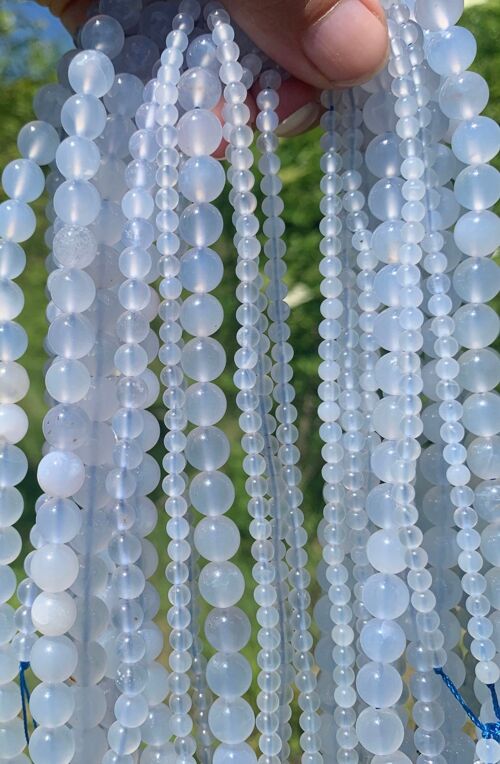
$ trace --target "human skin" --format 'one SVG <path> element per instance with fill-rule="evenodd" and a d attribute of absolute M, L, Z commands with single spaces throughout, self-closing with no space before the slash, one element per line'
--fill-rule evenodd
<path fill-rule="evenodd" d="M 279 114 L 281 123 L 277 134 L 290 136 L 302 133 L 316 124 L 320 115 L 319 93 L 322 89 L 354 85 L 370 79 L 384 64 L 387 56 L 388 44 L 384 14 L 378 0 L 223 0 L 235 21 L 265 53 L 293 75 L 281 88 Z M 47 6 L 73 33 L 85 19 L 91 0 L 38 0 L 40 5 Z"/>

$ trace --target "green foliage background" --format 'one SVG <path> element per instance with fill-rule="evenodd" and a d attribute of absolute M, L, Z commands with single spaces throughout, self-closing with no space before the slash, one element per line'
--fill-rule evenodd
<path fill-rule="evenodd" d="M 318 271 L 319 251 L 319 133 L 313 133 L 283 142 L 280 151 L 282 156 L 288 267 L 288 282 L 291 290 L 302 295 L 302 302 L 291 310 L 292 343 L 295 349 L 294 366 L 302 463 L 305 522 L 311 538 L 307 548 L 313 565 L 318 561 L 319 548 L 315 538 L 315 530 L 322 514 L 320 447 L 316 414 L 317 327 L 320 301 Z M 26 244 L 27 267 L 19 282 L 25 291 L 26 306 L 19 320 L 28 331 L 30 344 L 27 354 L 22 360 L 31 377 L 31 390 L 23 403 L 30 420 L 30 430 L 21 445 L 29 458 L 29 473 L 22 487 L 26 502 L 26 511 L 18 525 L 24 540 L 23 554 L 29 551 L 29 530 L 33 522 L 35 501 L 37 497 L 36 468 L 43 442 L 41 424 L 46 408 L 43 391 L 44 339 L 47 327 L 45 317 L 45 258 L 48 253 L 43 238 L 45 226 L 43 211 L 46 200 L 40 200 L 34 206 L 39 222 L 35 236 Z M 31 105 L 33 96 L 40 84 L 53 79 L 55 51 L 39 45 L 37 29 L 26 29 L 22 46 L 9 46 L 9 35 L 12 31 L 13 17 L 0 1 L 0 76 L 2 83 L 0 102 L 0 142 L 3 166 L 17 155 L 16 138 L 19 128 L 33 117 Z M 226 274 L 218 295 L 224 305 L 228 320 L 217 336 L 227 350 L 229 365 L 221 383 L 230 400 L 224 426 L 234 446 L 227 470 L 236 484 L 237 496 L 231 515 L 242 532 L 242 546 L 237 561 L 246 574 L 247 589 L 243 606 L 252 617 L 254 611 L 252 591 L 250 540 L 247 529 L 248 521 L 236 409 L 233 401 L 232 362 L 235 346 L 234 252 L 230 238 L 225 237 L 218 247 L 225 260 Z M 500 119 L 500 53 L 497 46 L 500 35 L 500 0 L 493 1 L 467 9 L 461 22 L 475 34 L 478 44 L 478 55 L 474 66 L 489 82 L 492 97 L 486 113 L 495 119 Z M 163 604 L 158 623 L 164 628 L 167 599 L 163 573 L 166 565 L 166 549 L 165 519 L 158 490 L 159 523 L 151 538 L 160 552 L 161 561 L 154 582 L 161 591 Z M 253 641 L 246 651 L 251 660 L 255 661 L 256 645 Z M 230 209 L 225 201 L 223 211 L 230 231 Z M 311 592 L 314 600 L 317 586 L 313 573 Z M 155 412 L 161 421 L 162 409 L 159 399 Z M 23 577 L 21 560 L 17 573 Z M 161 462 L 161 445 L 156 454 Z"/>

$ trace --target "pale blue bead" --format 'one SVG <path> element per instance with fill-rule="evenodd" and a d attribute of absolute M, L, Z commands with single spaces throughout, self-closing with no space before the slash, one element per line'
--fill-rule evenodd
<path fill-rule="evenodd" d="M 206 337 L 216 332 L 222 324 L 223 316 L 223 312 L 220 302 L 216 298 L 209 294 L 203 294 L 189 296 L 184 302 L 181 309 L 180 321 L 185 331 L 194 336 Z"/>
<path fill-rule="evenodd" d="M 404 652 L 406 645 L 406 638 L 403 630 L 400 625 L 394 621 L 388 620 L 380 620 L 375 618 L 367 622 L 361 631 L 360 636 L 361 645 L 367 657 L 374 661 L 391 663 L 398 659 Z"/>
<path fill-rule="evenodd" d="M 89 180 L 98 172 L 101 160 L 100 152 L 95 143 L 88 139 L 81 136 L 73 136 L 62 141 L 56 152 L 56 163 L 59 170 L 66 179 Z"/>
<path fill-rule="evenodd" d="M 218 652 L 208 661 L 206 673 L 208 686 L 215 694 L 227 698 L 236 698 L 245 694 L 249 688 L 251 683 L 252 675 L 251 667 L 246 658 L 236 652 L 223 653 Z"/>
<path fill-rule="evenodd" d="M 212 35 L 208 34 L 204 34 L 195 38 L 190 44 L 186 52 L 186 59 L 189 67 L 197 67 L 197 66 L 216 69 L 218 65 L 216 54 L 216 47 L 212 39 Z"/>
<path fill-rule="evenodd" d="M 239 547 L 240 539 L 238 528 L 232 520 L 222 515 L 223 516 L 209 517 L 204 518 L 196 525 L 194 536 L 194 543 L 201 556 L 210 561 L 215 562 L 221 562 L 229 559 L 235 555 Z"/>
<path fill-rule="evenodd" d="M 0 204 L 0 236 L 9 241 L 16 242 L 21 242 L 25 241 L 31 237 L 36 227 L 36 218 L 31 208 L 25 202 L 17 200 L 9 200 Z"/>
<path fill-rule="evenodd" d="M 122 0 L 99 0 L 99 12 L 110 16 L 117 20 L 126 32 L 135 26 L 139 21 L 141 12 L 142 4 L 141 0 L 131 0 L 125 4 Z"/>
<path fill-rule="evenodd" d="M 186 456 L 191 465 L 197 469 L 202 470 L 217 470 L 224 465 L 229 457 L 229 443 L 226 435 L 216 427 L 197 427 L 189 433 L 186 445 Z"/>
<path fill-rule="evenodd" d="M 67 269 L 57 269 L 50 274 L 48 281 L 48 286 L 52 300 L 57 307 L 62 311 L 66 313 L 80 313 L 86 311 L 92 304 L 95 298 L 96 292 L 95 284 L 91 278 L 86 272 L 76 268 L 71 268 Z"/>
<path fill-rule="evenodd" d="M 51 163 L 55 156 L 56 150 L 59 144 L 59 137 L 57 132 L 51 124 L 41 121 L 34 121 L 27 124 L 20 130 L 17 142 L 18 148 L 22 156 L 32 160 L 41 165 L 46 165 Z"/>
<path fill-rule="evenodd" d="M 116 75 L 113 85 L 103 99 L 108 112 L 118 114 L 124 116 L 133 118 L 142 102 L 144 86 L 140 79 L 132 74 L 121 73 Z"/>
<path fill-rule="evenodd" d="M 95 340 L 95 334 L 92 325 L 86 318 L 79 314 L 60 315 L 50 326 L 48 336 L 48 343 L 54 354 L 70 358 L 81 358 L 86 355 L 91 349 Z"/>
<path fill-rule="evenodd" d="M 210 562 L 202 569 L 199 579 L 199 586 L 200 594 L 204 600 L 214 607 L 219 608 L 229 608 L 236 604 L 241 598 L 243 594 L 245 585 L 243 576 L 240 570 L 231 562 L 223 561 L 225 562 Z"/>
<path fill-rule="evenodd" d="M 32 669 L 35 674 L 41 681 L 54 683 L 66 681 L 73 673 L 77 665 L 78 655 L 77 649 L 74 642 L 65 636 L 51 637 L 43 636 L 36 641 L 32 649 L 30 660 Z"/>
<path fill-rule="evenodd" d="M 399 217 L 403 200 L 401 191 L 403 183 L 402 179 L 398 178 L 391 178 L 377 181 L 371 189 L 368 196 L 368 204 L 373 215 L 381 221 L 394 220 Z"/>
<path fill-rule="evenodd" d="M 116 58 L 114 62 L 117 71 L 126 71 L 138 77 L 147 82 L 152 76 L 153 68 L 159 57 L 159 48 L 153 41 L 143 35 L 135 34 L 126 37 L 124 45 L 120 55 Z"/>
<path fill-rule="evenodd" d="M 179 228 L 180 234 L 189 246 L 200 247 L 204 247 L 209 246 L 218 240 L 222 232 L 223 226 L 223 220 L 221 214 L 214 205 L 207 203 L 191 204 L 183 211 L 180 217 Z"/>
<path fill-rule="evenodd" d="M 257 764 L 257 759 L 256 755 L 250 746 L 246 743 L 242 743 L 237 745 L 231 745 L 221 744 L 215 749 L 213 757 L 213 764 Z"/>
<path fill-rule="evenodd" d="M 454 191 L 458 202 L 467 209 L 479 211 L 487 209 L 495 204 L 500 196 L 500 175 L 497 170 L 489 165 L 474 165 L 474 166 L 466 168 L 458 175 L 455 182 Z"/>
<path fill-rule="evenodd" d="M 85 476 L 84 466 L 80 458 L 74 454 L 68 452 L 58 451 L 54 451 L 43 457 L 39 464 L 37 472 L 37 478 L 42 489 L 49 495 L 64 498 L 75 494 L 82 487 Z"/>
<path fill-rule="evenodd" d="M 377 178 L 392 177 L 400 173 L 401 157 L 399 153 L 399 138 L 392 132 L 387 132 L 373 138 L 368 145 L 366 150 L 365 159 L 368 168 Z"/>
<path fill-rule="evenodd" d="M 207 382 L 217 378 L 224 371 L 226 360 L 226 355 L 224 349 L 220 343 L 211 338 L 195 338 L 186 343 L 182 350 L 181 362 L 183 370 L 188 377 L 200 382 Z"/>
<path fill-rule="evenodd" d="M 210 202 L 216 199 L 223 191 L 225 184 L 225 174 L 223 166 L 215 159 L 209 156 L 197 156 L 189 158 L 182 167 L 179 174 L 179 187 L 182 194 L 189 200 L 193 202 Z"/>
<path fill-rule="evenodd" d="M 468 212 L 459 219 L 455 227 L 454 236 L 456 244 L 463 253 L 472 257 L 480 257 L 488 255 L 495 251 L 500 241 L 500 221 L 495 214 L 487 210 L 479 212 Z"/>
<path fill-rule="evenodd" d="M 140 27 L 141 32 L 151 38 L 159 45 L 162 50 L 165 46 L 165 42 L 167 35 L 172 29 L 172 23 L 177 11 L 177 6 L 157 1 L 144 7 L 141 12 Z"/>
<path fill-rule="evenodd" d="M 183 73 L 178 84 L 178 95 L 179 103 L 185 111 L 198 108 L 211 110 L 217 105 L 222 95 L 222 88 L 219 78 L 216 74 L 205 68 L 201 67 L 193 67 Z"/>
<path fill-rule="evenodd" d="M 487 258 L 466 258 L 463 262 L 458 265 L 453 276 L 453 286 L 458 295 L 466 302 L 488 302 L 495 297 L 500 288 L 500 269 L 496 263 L 492 260 Z"/>
<path fill-rule="evenodd" d="M 449 2 L 436 2 L 436 0 L 416 0 L 415 5 L 415 16 L 417 21 L 426 29 L 433 30 L 446 29 L 456 23 L 462 14 L 464 7 L 464 0 L 449 0 Z"/>
<path fill-rule="evenodd" d="M 370 708 L 366 708 L 359 715 L 356 724 L 356 731 L 359 741 L 367 751 L 378 755 L 391 754 L 398 750 L 404 738 L 404 730 L 402 722 L 396 712 L 392 710 L 381 710 Z"/>
<path fill-rule="evenodd" d="M 489 89 L 483 77 L 474 72 L 466 72 L 459 75 L 452 76 L 446 79 L 439 92 L 439 103 L 445 115 L 452 119 L 469 120 L 481 113 L 488 103 Z"/>
<path fill-rule="evenodd" d="M 432 69 L 442 76 L 447 76 L 459 74 L 467 70 L 474 60 L 477 50 L 477 45 L 473 33 L 462 27 L 454 26 L 444 31 L 435 32 L 430 37 L 426 45 L 428 62 Z"/>
<path fill-rule="evenodd" d="M 223 273 L 223 266 L 220 256 L 213 250 L 205 247 L 188 250 L 181 258 L 181 263 L 180 278 L 185 289 L 192 292 L 209 292 L 216 288 L 222 279 Z"/>
<path fill-rule="evenodd" d="M 7 444 L 3 444 L 0 449 L 0 488 L 14 486 L 23 480 L 27 471 L 27 464 L 26 457 L 23 451 L 16 446 Z"/>
<path fill-rule="evenodd" d="M 210 155 L 214 153 L 220 144 L 222 139 L 222 125 L 216 116 L 210 111 L 203 109 L 198 109 L 189 111 L 181 117 L 178 124 L 179 140 L 179 149 L 189 156 L 195 156 Z"/>
<path fill-rule="evenodd" d="M 26 263 L 26 256 L 21 246 L 14 242 L 0 240 L 0 277 L 12 279 L 17 278 L 24 270 Z"/>
<path fill-rule="evenodd" d="M 77 94 L 68 99 L 63 106 L 61 113 L 61 121 L 64 129 L 68 135 L 77 135 L 92 140 L 98 137 L 104 130 L 106 123 L 106 110 L 103 104 L 96 96 L 92 95 Z"/>
<path fill-rule="evenodd" d="M 210 382 L 195 383 L 186 389 L 186 414 L 189 421 L 193 424 L 201 426 L 207 426 L 215 424 L 222 419 L 225 413 L 227 405 L 226 399 L 224 393 L 217 386 Z"/>
<path fill-rule="evenodd" d="M 455 336 L 458 342 L 466 348 L 473 349 L 485 348 L 494 342 L 498 334 L 500 323 L 498 316 L 492 308 L 486 305 L 480 304 L 463 305 L 455 314 Z"/>
<path fill-rule="evenodd" d="M 254 724 L 254 715 L 250 706 L 247 702 L 240 698 L 227 701 L 222 698 L 218 698 L 210 707 L 208 719 L 211 731 L 215 737 L 223 743 L 232 744 L 238 744 L 245 741 L 249 737 L 253 730 Z"/>
<path fill-rule="evenodd" d="M 37 720 L 38 724 L 50 728 L 63 726 L 69 720 L 73 712 L 75 704 L 74 695 L 71 687 L 63 684 L 55 684 L 41 683 L 33 690 L 30 700 L 30 711 Z"/>
<path fill-rule="evenodd" d="M 60 358 L 55 360 L 47 372 L 45 379 L 46 388 L 49 395 L 57 401 L 63 403 L 76 403 L 86 396 L 90 386 L 90 376 L 88 371 L 84 364 L 76 360 Z"/>
<path fill-rule="evenodd" d="M 68 499 L 48 499 L 40 508 L 37 513 L 36 522 L 39 531 L 46 541 L 61 544 L 71 541 L 80 531 L 82 520 L 79 508 L 75 503 Z"/>
<path fill-rule="evenodd" d="M 69 180 L 60 185 L 54 196 L 54 206 L 56 213 L 61 220 L 69 225 L 86 226 L 94 222 L 99 214 L 101 203 L 101 198 L 99 193 L 95 187 L 87 181 L 83 180 Z"/>
<path fill-rule="evenodd" d="M 483 482 L 478 485 L 475 490 L 474 501 L 474 508 L 482 518 L 488 522 L 492 522 L 496 520 L 498 515 L 498 504 L 500 496 L 500 482 L 496 480 L 489 482 Z"/>
<path fill-rule="evenodd" d="M 223 514 L 232 506 L 235 496 L 235 492 L 234 487 L 230 479 L 222 473 L 217 471 L 203 472 L 195 476 L 191 482 L 189 488 L 189 497 L 194 507 L 203 514 L 209 516 L 214 516 Z"/>
<path fill-rule="evenodd" d="M 22 496 L 16 488 L 11 487 L 9 488 L 0 489 L 0 524 L 4 527 L 15 524 L 22 514 L 24 506 Z"/>
<path fill-rule="evenodd" d="M 35 200 L 42 194 L 45 184 L 45 178 L 43 173 L 37 163 L 29 159 L 17 159 L 6 165 L 2 175 L 2 184 L 6 194 L 13 199 L 17 199 L 24 202 L 30 202 Z"/>
<path fill-rule="evenodd" d="M 369 577 L 365 584 L 364 582 L 362 595 L 363 603 L 368 610 L 375 618 L 386 619 L 393 619 L 399 617 L 405 611 L 409 601 L 409 594 L 407 586 L 401 579 L 394 575 L 378 573 Z"/>
<path fill-rule="evenodd" d="M 466 164 L 479 164 L 487 162 L 494 158 L 498 152 L 500 145 L 500 128 L 495 121 L 487 117 L 479 116 L 458 125 L 452 136 L 452 147 L 455 154 L 460 161 Z"/>
<path fill-rule="evenodd" d="M 356 678 L 356 687 L 361 698 L 367 704 L 377 708 L 387 708 L 397 703 L 400 698 L 403 688 L 403 683 L 399 673 L 395 668 L 387 663 L 381 663 L 371 662 L 364 665 L 358 672 Z"/>
<path fill-rule="evenodd" d="M 40 88 L 35 95 L 33 99 L 33 109 L 37 119 L 47 122 L 57 128 L 61 126 L 61 110 L 66 100 L 70 97 L 71 93 L 67 88 L 61 84 L 51 83 Z"/>
<path fill-rule="evenodd" d="M 41 727 L 36 728 L 30 737 L 29 746 L 29 753 L 34 764 L 44 764 L 49 760 L 54 764 L 69 764 L 75 752 L 75 745 L 73 733 L 67 726 L 64 726 L 52 729 L 48 729 Z"/>
<path fill-rule="evenodd" d="M 82 28 L 80 33 L 81 47 L 84 49 L 95 49 L 105 54 L 111 59 L 115 57 L 121 52 L 125 38 L 122 26 L 116 19 L 110 16 L 103 15 L 93 16 Z"/>
<path fill-rule="evenodd" d="M 106 94 L 111 88 L 113 84 L 115 74 L 113 65 L 107 56 L 99 51 L 95 50 L 89 50 L 78 53 L 72 60 L 68 69 L 68 78 L 71 86 L 77 94 L 92 95 L 99 98 Z"/>

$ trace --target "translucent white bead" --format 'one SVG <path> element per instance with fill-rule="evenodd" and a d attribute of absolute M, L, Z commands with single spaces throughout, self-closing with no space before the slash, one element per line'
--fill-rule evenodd
<path fill-rule="evenodd" d="M 183 348 L 181 361 L 183 369 L 187 376 L 199 382 L 207 382 L 219 377 L 226 365 L 226 354 L 221 344 L 212 338 L 194 338 L 187 343 Z"/>
<path fill-rule="evenodd" d="M 13 199 L 17 199 L 24 202 L 30 202 L 35 200 L 42 194 L 45 184 L 45 178 L 42 171 L 36 162 L 30 159 L 17 159 L 7 164 L 2 174 L 2 184 L 6 194 Z"/>
<path fill-rule="evenodd" d="M 83 269 L 93 261 L 97 253 L 97 243 L 95 238 L 91 231 L 85 227 L 63 226 L 54 237 L 53 246 L 54 257 L 62 267 Z"/>
<path fill-rule="evenodd" d="M 409 602 L 409 592 L 405 583 L 395 575 L 389 574 L 378 573 L 369 577 L 363 586 L 362 596 L 363 602 L 368 611 L 376 618 L 385 619 L 393 619 L 397 618 L 405 612 Z"/>
<path fill-rule="evenodd" d="M 8 487 L 16 485 L 24 479 L 27 469 L 27 461 L 24 452 L 16 446 L 3 443 L 0 446 L 0 487 Z"/>
<path fill-rule="evenodd" d="M 499 290 L 500 286 L 500 269 L 493 260 L 485 258 L 468 258 L 457 266 L 453 278 L 453 285 L 456 292 L 464 301 L 476 303 L 483 302 L 488 302 L 495 297 Z"/>
<path fill-rule="evenodd" d="M 459 124 L 452 135 L 452 147 L 455 154 L 460 161 L 466 164 L 479 164 L 488 162 L 497 154 L 500 146 L 500 128 L 495 121 L 488 117 L 480 116 Z"/>
<path fill-rule="evenodd" d="M 217 68 L 218 64 L 216 56 L 216 47 L 210 34 L 205 34 L 195 38 L 190 44 L 186 52 L 186 59 L 189 67 L 194 67 Z"/>
<path fill-rule="evenodd" d="M 469 120 L 481 113 L 487 104 L 489 95 L 489 90 L 486 82 L 478 73 L 468 71 L 459 75 L 453 75 L 444 82 L 439 93 L 439 103 L 445 115 L 452 119 L 458 119 Z"/>
<path fill-rule="evenodd" d="M 486 560 L 495 566 L 499 566 L 500 562 L 500 547 L 499 543 L 500 539 L 500 524 L 492 523 L 485 528 L 481 535 L 481 551 Z"/>
<path fill-rule="evenodd" d="M 221 194 L 225 184 L 225 173 L 221 163 L 209 156 L 198 156 L 188 159 L 182 167 L 179 174 L 179 187 L 182 194 L 189 200 L 193 202 L 210 202 L 214 200 Z"/>
<path fill-rule="evenodd" d="M 0 405 L 0 437 L 9 443 L 14 444 L 24 437 L 28 429 L 28 418 L 25 412 L 18 406 L 14 404 L 6 404 Z"/>
<path fill-rule="evenodd" d="M 103 99 L 107 109 L 111 113 L 133 118 L 142 102 L 144 86 L 139 78 L 131 74 L 122 73 L 117 75 L 111 88 Z"/>
<path fill-rule="evenodd" d="M 189 489 L 189 497 L 194 507 L 203 514 L 209 516 L 216 516 L 225 513 L 232 506 L 235 496 L 235 489 L 230 479 L 222 473 L 217 471 L 201 473 L 195 476 L 191 482 Z"/>
<path fill-rule="evenodd" d="M 179 229 L 182 238 L 190 245 L 196 247 L 204 247 L 209 246 L 218 240 L 222 232 L 223 226 L 223 220 L 221 214 L 214 205 L 207 203 L 189 205 L 182 213 L 180 218 Z"/>
<path fill-rule="evenodd" d="M 467 450 L 467 464 L 470 470 L 479 478 L 483 480 L 490 480 L 500 478 L 500 437 L 496 436 L 492 436 L 488 438 L 476 438 L 469 446 Z"/>
<path fill-rule="evenodd" d="M 481 257 L 491 254 L 496 248 L 500 239 L 500 222 L 497 216 L 493 213 L 489 211 L 482 211 L 480 212 L 471 212 L 467 213 L 460 218 L 455 228 L 454 235 L 456 243 L 463 253 L 472 257 Z"/>
<path fill-rule="evenodd" d="M 82 524 L 82 519 L 80 511 L 77 505 L 73 502 L 67 499 L 49 499 L 43 503 L 37 512 L 36 523 L 36 527 L 46 541 L 60 544 L 72 541 L 79 532 Z"/>
<path fill-rule="evenodd" d="M 202 294 L 198 295 L 192 295 L 185 300 L 182 306 L 180 320 L 183 327 L 188 333 L 194 336 L 207 337 L 216 332 L 222 323 L 223 317 L 223 311 L 220 303 L 216 298 L 209 294 Z"/>
<path fill-rule="evenodd" d="M 76 268 L 69 269 L 59 269 L 52 272 L 49 277 L 48 282 L 48 286 L 52 300 L 57 307 L 62 311 L 68 313 L 80 313 L 86 311 L 92 304 L 94 300 L 96 292 L 94 281 L 86 272 Z"/>
<path fill-rule="evenodd" d="M 41 683 L 33 690 L 30 700 L 30 711 L 37 720 L 37 724 L 50 728 L 60 727 L 68 721 L 73 713 L 75 702 L 72 688 L 61 683 L 55 684 Z"/>
<path fill-rule="evenodd" d="M 403 688 L 403 682 L 397 670 L 387 663 L 379 663 L 371 662 L 364 665 L 358 672 L 356 679 L 356 687 L 361 698 L 368 704 L 377 708 L 387 708 L 397 703 L 401 695 Z"/>
<path fill-rule="evenodd" d="M 42 592 L 37 596 L 33 604 L 31 612 L 32 620 L 36 629 L 46 636 L 60 636 L 65 634 L 73 625 L 76 619 L 77 612 L 75 602 L 68 593 L 63 591 L 54 593 Z"/>
<path fill-rule="evenodd" d="M 445 29 L 456 23 L 462 14 L 464 9 L 464 0 L 451 0 L 447 3 L 430 0 L 416 0 L 415 7 L 415 16 L 418 22 L 425 28 L 430 30 Z"/>
<path fill-rule="evenodd" d="M 25 241 L 31 237 L 35 229 L 36 223 L 36 218 L 31 208 L 25 202 L 18 200 L 9 200 L 0 204 L 0 236 L 10 241 L 17 242 L 21 242 Z"/>
<path fill-rule="evenodd" d="M 74 454 L 62 451 L 53 451 L 43 457 L 40 462 L 38 467 L 37 474 L 38 481 L 43 491 L 50 495 L 63 498 L 68 497 L 78 492 L 82 486 L 85 476 L 84 466 L 80 458 Z"/>
<path fill-rule="evenodd" d="M 254 715 L 252 709 L 248 703 L 241 698 L 233 698 L 229 701 L 219 697 L 213 703 L 210 708 L 208 718 L 210 728 L 215 737 L 223 743 L 232 744 L 238 744 L 243 742 L 249 737 L 252 732 L 254 724 Z"/>
<path fill-rule="evenodd" d="M 111 88 L 113 84 L 115 74 L 113 65 L 108 57 L 103 53 L 97 50 L 88 50 L 78 53 L 72 60 L 68 69 L 68 78 L 71 86 L 77 94 L 92 95 L 99 98 L 106 94 Z"/>
<path fill-rule="evenodd" d="M 218 103 L 222 94 L 222 88 L 219 78 L 212 72 L 208 69 L 201 67 L 193 67 L 186 71 L 181 77 L 178 86 L 179 92 L 178 97 L 180 105 L 187 111 L 198 108 L 212 110 Z"/>
<path fill-rule="evenodd" d="M 181 266 L 180 277 L 184 288 L 191 292 L 209 292 L 216 288 L 222 279 L 223 273 L 223 268 L 221 258 L 214 250 L 204 247 L 187 250 L 181 259 Z"/>
<path fill-rule="evenodd" d="M 36 676 L 43 682 L 56 683 L 66 681 L 73 673 L 77 665 L 78 655 L 76 646 L 67 636 L 43 636 L 34 643 L 31 653 L 30 660 L 32 669 Z"/>
<path fill-rule="evenodd" d="M 19 364 L 15 362 L 10 362 L 6 363 L 0 362 L 0 403 L 16 403 L 25 397 L 29 388 L 29 379 L 26 370 Z"/>
<path fill-rule="evenodd" d="M 43 727 L 39 727 L 35 729 L 30 738 L 29 745 L 29 750 L 31 758 L 34 764 L 44 764 L 48 759 L 55 764 L 68 764 L 72 759 L 75 752 L 75 743 L 73 733 L 66 725 L 52 729 L 47 729 Z"/>
<path fill-rule="evenodd" d="M 237 745 L 220 745 L 215 749 L 213 757 L 213 764 L 257 764 L 257 756 L 247 743 L 242 743 Z"/>
<path fill-rule="evenodd" d="M 56 154 L 56 163 L 58 168 L 63 176 L 68 179 L 83 180 L 88 180 L 96 174 L 99 168 L 101 159 L 99 150 L 94 142 L 81 136 L 71 136 L 63 141 L 58 148 Z"/>
<path fill-rule="evenodd" d="M 201 426 L 208 426 L 218 423 L 223 417 L 226 410 L 226 399 L 224 394 L 219 387 L 209 382 L 192 384 L 186 391 L 186 414 L 189 421 L 193 424 Z"/>
<path fill-rule="evenodd" d="M 499 320 L 497 315 L 493 309 L 486 305 L 480 304 L 463 305 L 455 314 L 456 331 L 455 336 L 459 343 L 465 347 L 471 349 L 487 347 L 495 340 L 498 334 L 499 324 Z"/>
<path fill-rule="evenodd" d="M 232 562 L 222 562 L 218 563 L 212 562 L 206 565 L 202 570 L 199 579 L 199 585 L 200 593 L 204 600 L 214 607 L 221 608 L 228 608 L 236 604 L 242 597 L 244 590 L 244 580 L 241 572 Z"/>
<path fill-rule="evenodd" d="M 443 76 L 455 75 L 464 72 L 472 63 L 476 55 L 477 47 L 475 39 L 470 31 L 462 27 L 454 26 L 444 31 L 436 32 L 431 35 L 426 47 L 428 62 L 434 71 Z"/>
<path fill-rule="evenodd" d="M 205 517 L 196 525 L 194 536 L 194 543 L 201 556 L 210 561 L 215 562 L 221 562 L 229 559 L 235 555 L 239 547 L 240 539 L 238 528 L 232 520 L 224 516 Z"/>
<path fill-rule="evenodd" d="M 391 754 L 398 750 L 404 738 L 404 730 L 402 722 L 394 710 L 381 710 L 370 708 L 365 708 L 359 715 L 356 724 L 356 731 L 359 741 L 367 751 L 378 755 Z"/>
<path fill-rule="evenodd" d="M 24 126 L 19 132 L 17 144 L 19 151 L 23 157 L 33 160 L 39 165 L 45 165 L 49 164 L 53 161 L 59 142 L 59 137 L 57 131 L 51 124 L 41 121 L 33 121 Z"/>
<path fill-rule="evenodd" d="M 366 551 L 368 559 L 371 565 L 377 570 L 384 573 L 398 573 L 404 570 L 406 566 L 405 559 L 405 549 L 399 540 L 397 530 L 387 529 L 377 531 L 371 535 L 368 541 Z"/>
<path fill-rule="evenodd" d="M 404 652 L 406 645 L 406 638 L 403 630 L 399 624 L 391 620 L 386 620 L 372 619 L 365 624 L 360 634 L 361 645 L 367 657 L 374 661 L 391 663 L 399 658 Z"/>
<path fill-rule="evenodd" d="M 180 119 L 178 124 L 179 140 L 179 149 L 189 156 L 193 156 L 210 155 L 214 153 L 220 144 L 222 139 L 222 125 L 216 116 L 212 112 L 205 109 L 197 109 L 186 112 Z"/>
<path fill-rule="evenodd" d="M 101 204 L 101 197 L 95 186 L 84 180 L 68 180 L 61 184 L 54 195 L 54 209 L 63 222 L 71 225 L 86 226 L 95 221 L 99 213 Z"/>
<path fill-rule="evenodd" d="M 456 178 L 454 189 L 457 200 L 461 205 L 467 209 L 481 211 L 493 206 L 497 201 L 500 195 L 500 175 L 497 170 L 489 165 L 474 165 L 463 170 Z"/>
<path fill-rule="evenodd" d="M 387 132 L 373 138 L 368 145 L 366 150 L 365 159 L 368 169 L 378 178 L 392 177 L 400 173 L 401 158 L 399 152 L 399 141 L 397 136 L 391 132 Z"/>
<path fill-rule="evenodd" d="M 77 578 L 79 567 L 78 558 L 71 548 L 63 544 L 47 544 L 34 552 L 31 562 L 30 571 L 31 577 L 39 588 L 47 592 L 60 592 L 70 588 Z"/>
<path fill-rule="evenodd" d="M 100 51 L 111 59 L 117 56 L 122 50 L 125 37 L 123 29 L 120 23 L 114 17 L 103 15 L 93 16 L 82 28 L 80 35 L 82 49 L 94 49 Z"/>
<path fill-rule="evenodd" d="M 61 113 L 61 121 L 64 129 L 68 135 L 75 135 L 92 140 L 98 137 L 104 130 L 106 123 L 106 110 L 102 102 L 94 95 L 77 94 L 68 99 L 63 106 Z"/>

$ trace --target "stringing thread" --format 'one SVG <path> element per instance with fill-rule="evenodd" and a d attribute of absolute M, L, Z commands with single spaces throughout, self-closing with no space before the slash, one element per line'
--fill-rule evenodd
<path fill-rule="evenodd" d="M 483 723 L 467 704 L 463 697 L 451 679 L 442 668 L 434 668 L 434 672 L 441 677 L 444 683 L 461 706 L 471 721 L 480 731 L 484 739 L 492 739 L 500 743 L 500 705 L 494 684 L 486 684 L 490 692 L 497 721 L 487 723 Z"/>
<path fill-rule="evenodd" d="M 25 673 L 30 667 L 30 663 L 22 660 L 19 664 L 19 684 L 21 696 L 23 725 L 26 742 L 29 743 L 28 718 L 28 707 L 30 699 L 30 694 Z M 32 718 L 34 730 L 37 726 L 36 721 Z"/>

